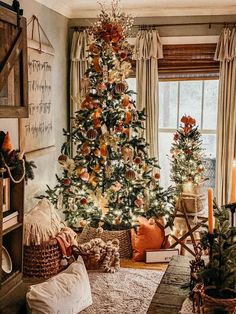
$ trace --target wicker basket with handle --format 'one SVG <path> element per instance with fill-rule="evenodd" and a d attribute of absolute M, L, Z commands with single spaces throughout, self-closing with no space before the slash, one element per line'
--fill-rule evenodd
<path fill-rule="evenodd" d="M 92 239 L 96 238 L 100 238 L 104 241 L 106 242 L 110 240 L 117 239 L 119 240 L 119 244 L 120 246 L 119 251 L 121 259 L 122 258 L 130 258 L 132 255 L 131 234 L 131 233 L 130 229 L 126 230 L 121 230 L 115 231 L 105 230 L 104 229 L 102 233 L 98 233 L 96 228 L 94 228 L 90 226 L 85 226 L 81 234 L 78 238 L 78 243 L 81 244 L 89 241 Z"/>
<path fill-rule="evenodd" d="M 236 297 L 234 299 L 233 297 L 229 298 L 218 298 L 208 295 L 207 291 L 214 290 L 218 291 L 216 287 L 212 286 L 208 286 L 202 291 L 201 296 L 203 302 L 204 312 L 204 313 L 208 314 L 212 314 L 216 312 L 217 309 L 218 313 L 226 313 L 232 314 L 236 313 Z M 226 289 L 228 293 L 229 293 L 233 296 L 236 296 L 236 295 L 236 291 L 231 289 Z"/>
<path fill-rule="evenodd" d="M 52 239 L 51 241 L 45 242 L 40 245 L 24 245 L 24 255 L 23 270 L 24 276 L 33 277 L 38 277 L 49 278 L 57 274 L 61 269 L 61 264 L 60 264 L 62 256 L 61 250 L 58 244 L 56 239 Z"/>
<path fill-rule="evenodd" d="M 182 204 L 183 205 L 185 206 L 186 213 L 196 213 L 201 212 L 204 208 L 205 199 L 205 195 L 203 194 L 195 194 L 185 193 L 181 193 L 177 203 L 177 209 L 182 212 L 183 212 Z"/>

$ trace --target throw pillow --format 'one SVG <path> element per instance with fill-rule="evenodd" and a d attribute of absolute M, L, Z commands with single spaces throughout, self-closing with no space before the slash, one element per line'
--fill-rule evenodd
<path fill-rule="evenodd" d="M 162 244 L 164 243 L 165 237 L 164 228 L 161 228 L 155 223 L 150 224 L 148 220 L 147 219 L 143 217 L 139 217 L 139 226 L 136 233 L 135 229 L 134 231 L 133 229 L 131 235 L 132 240 L 133 254 L 133 259 L 136 261 L 145 261 L 145 250 L 148 249 L 158 249 L 162 248 Z M 168 242 L 166 242 L 166 243 L 168 247 Z"/>
<path fill-rule="evenodd" d="M 83 310 L 92 304 L 91 290 L 88 276 L 82 257 L 79 256 L 78 260 L 70 265 L 66 270 L 44 282 L 31 286 L 29 291 L 26 296 L 28 306 L 32 314 L 76 314 Z"/>
<path fill-rule="evenodd" d="M 55 238 L 56 235 L 60 232 L 62 224 L 61 225 L 61 220 L 54 206 L 50 203 L 48 199 L 44 198 L 37 203 L 35 207 L 30 210 L 25 216 L 24 221 L 24 245 L 39 245 L 44 242 L 48 242 L 51 238 Z"/>

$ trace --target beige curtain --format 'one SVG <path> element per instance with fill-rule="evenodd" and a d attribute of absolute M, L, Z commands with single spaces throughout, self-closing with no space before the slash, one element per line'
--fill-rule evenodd
<path fill-rule="evenodd" d="M 83 94 L 83 90 L 81 84 L 82 78 L 88 66 L 88 60 L 87 62 L 88 52 L 87 53 L 89 37 L 87 30 L 81 31 L 74 31 L 72 39 L 71 51 L 70 58 L 71 62 L 70 73 L 70 86 L 71 106 L 70 110 L 71 117 L 78 108 L 80 101 L 79 101 Z"/>
<path fill-rule="evenodd" d="M 147 116 L 145 128 L 145 136 L 147 141 L 150 145 L 149 149 L 149 153 L 150 157 L 154 157 L 158 158 L 158 113 L 159 109 L 158 100 L 158 59 L 163 57 L 162 45 L 160 39 L 159 35 L 157 30 L 142 30 L 138 32 L 135 44 L 134 51 L 134 59 L 136 59 L 136 70 L 137 92 L 137 109 L 141 110 L 145 108 L 145 112 Z"/>
<path fill-rule="evenodd" d="M 220 72 L 219 93 L 218 114 L 217 137 L 217 142 L 216 183 L 216 198 L 219 205 L 230 203 L 232 180 L 232 167 L 233 163 L 235 142 L 236 126 L 236 30 L 234 29 L 224 28 L 220 36 L 215 53 L 215 59 L 220 61 Z"/>

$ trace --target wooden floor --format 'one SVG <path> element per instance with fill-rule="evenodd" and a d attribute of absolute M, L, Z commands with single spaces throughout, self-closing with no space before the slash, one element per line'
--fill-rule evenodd
<path fill-rule="evenodd" d="M 35 284 L 41 281 L 40 279 L 24 278 L 23 283 L 20 284 L 13 292 L 8 295 L 4 301 L 5 306 L 0 310 L 0 314 L 27 314 L 26 306 L 25 301 L 25 297 L 28 289 L 30 285 Z M 165 271 L 168 265 L 167 263 L 163 263 L 147 264 L 143 262 L 135 262 L 131 260 L 126 259 L 122 259 L 121 262 L 121 267 L 125 268 L 146 269 L 152 269 L 163 271 Z"/>
<path fill-rule="evenodd" d="M 121 267 L 127 268 L 142 269 L 147 269 L 156 270 L 165 271 L 167 269 L 168 265 L 168 263 L 152 263 L 148 264 L 144 262 L 136 262 L 130 259 L 122 259 L 121 262 Z"/>

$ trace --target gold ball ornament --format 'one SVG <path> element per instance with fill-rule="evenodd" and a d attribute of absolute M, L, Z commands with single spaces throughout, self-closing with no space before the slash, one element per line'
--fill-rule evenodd
<path fill-rule="evenodd" d="M 128 170 L 127 172 L 126 170 L 125 177 L 127 180 L 134 180 L 136 177 L 136 173 L 132 170 Z"/>
<path fill-rule="evenodd" d="M 97 135 L 98 135 L 97 131 L 94 129 L 89 129 L 86 134 L 87 139 L 91 141 L 96 139 Z"/>
<path fill-rule="evenodd" d="M 94 55 L 99 55 L 101 51 L 101 48 L 97 45 L 94 43 L 89 46 L 89 51 Z"/>
<path fill-rule="evenodd" d="M 61 164 L 63 164 L 67 162 L 68 156 L 67 156 L 63 154 L 58 157 L 58 162 Z"/>
<path fill-rule="evenodd" d="M 119 94 L 121 94 L 125 92 L 128 88 L 128 86 L 126 82 L 120 82 L 116 84 L 115 88 L 115 92 Z"/>

